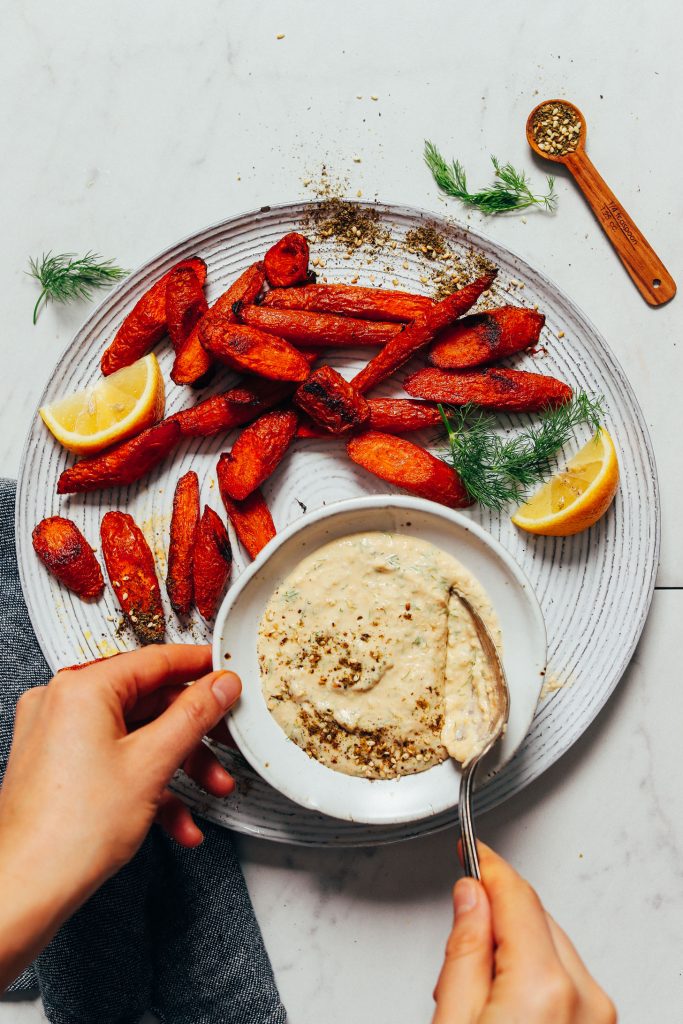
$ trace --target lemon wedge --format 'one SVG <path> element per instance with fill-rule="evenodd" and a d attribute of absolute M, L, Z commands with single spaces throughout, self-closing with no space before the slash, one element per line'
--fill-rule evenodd
<path fill-rule="evenodd" d="M 601 429 L 569 462 L 565 469 L 557 473 L 520 507 L 512 518 L 512 522 L 523 530 L 536 534 L 555 536 L 568 536 L 583 531 L 598 521 L 606 512 L 614 497 L 618 486 L 619 476 L 618 460 L 613 442 L 606 430 Z"/>
<path fill-rule="evenodd" d="M 88 388 L 39 409 L 42 419 L 55 438 L 67 449 L 78 454 L 92 454 L 139 432 L 162 418 L 165 405 L 165 391 L 163 378 L 155 354 L 150 354 L 136 362 L 113 373 Z"/>

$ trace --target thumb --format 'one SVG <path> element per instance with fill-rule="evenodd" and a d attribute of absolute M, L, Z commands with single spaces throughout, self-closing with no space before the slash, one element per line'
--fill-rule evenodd
<path fill-rule="evenodd" d="M 444 962 L 434 994 L 437 1005 L 432 1024 L 468 1024 L 478 1020 L 487 1002 L 492 982 L 493 962 L 493 940 L 490 905 L 482 884 L 471 878 L 463 878 L 458 881 L 454 889 L 454 924 L 447 942 Z"/>
<path fill-rule="evenodd" d="M 185 688 L 178 698 L 156 719 L 130 736 L 145 749 L 154 767 L 154 773 L 162 776 L 162 784 L 166 783 L 203 738 L 220 720 L 239 697 L 242 687 L 240 678 L 231 671 L 211 672 Z"/>

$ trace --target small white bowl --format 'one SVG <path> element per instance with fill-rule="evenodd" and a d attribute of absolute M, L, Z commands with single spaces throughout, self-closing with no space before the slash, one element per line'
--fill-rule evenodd
<path fill-rule="evenodd" d="M 257 637 L 262 614 L 277 585 L 307 555 L 332 540 L 357 532 L 382 531 L 413 535 L 430 542 L 458 559 L 484 586 L 497 613 L 503 637 L 503 659 L 511 693 L 510 719 L 505 735 L 479 771 L 495 773 L 512 757 L 528 731 L 538 700 L 546 662 L 546 632 L 540 607 L 527 579 L 506 550 L 485 531 L 462 514 L 425 500 L 404 496 L 377 495 L 336 503 L 303 516 L 274 538 L 229 590 L 217 616 L 213 644 L 214 668 L 229 668 L 242 676 L 242 697 L 228 719 L 231 733 L 246 759 L 270 785 L 306 808 L 349 821 L 386 825 L 421 820 L 457 805 L 461 771 L 452 759 L 421 773 L 390 780 L 368 780 L 336 772 L 313 759 L 287 737 L 268 711 L 262 692 L 257 655 Z"/>

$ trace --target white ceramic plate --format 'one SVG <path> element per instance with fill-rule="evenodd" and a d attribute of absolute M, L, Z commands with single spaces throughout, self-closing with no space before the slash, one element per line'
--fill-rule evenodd
<path fill-rule="evenodd" d="M 336 772 L 318 762 L 289 740 L 268 711 L 261 689 L 257 653 L 257 638 L 262 615 L 275 588 L 308 555 L 328 542 L 354 533 L 380 531 L 411 535 L 432 543 L 460 561 L 484 586 L 498 615 L 503 639 L 503 659 L 511 695 L 510 716 L 506 732 L 485 766 L 492 776 L 504 766 L 525 738 L 536 707 L 546 667 L 546 638 L 541 610 L 526 577 L 500 544 L 464 515 L 417 498 L 381 496 L 342 502 L 309 514 L 274 539 L 231 588 L 217 616 L 213 646 L 214 668 L 231 667 L 244 682 L 243 697 L 227 721 L 239 748 L 262 778 L 301 806 L 348 821 L 382 825 L 418 821 L 456 806 L 461 772 L 451 759 L 426 771 L 394 780 L 367 780 Z"/>
<path fill-rule="evenodd" d="M 592 530 L 571 539 L 534 538 L 514 529 L 508 518 L 476 507 L 464 514 L 498 539 L 525 572 L 541 604 L 548 634 L 548 673 L 562 687 L 540 703 L 527 739 L 514 759 L 477 793 L 478 810 L 489 809 L 536 778 L 582 735 L 618 683 L 643 628 L 654 585 L 659 545 L 659 501 L 655 464 L 645 424 L 632 389 L 604 340 L 577 307 L 542 273 L 491 240 L 440 220 L 435 214 L 404 207 L 379 206 L 381 219 L 399 242 L 410 229 L 435 221 L 460 253 L 474 246 L 498 266 L 498 302 L 539 306 L 547 318 L 541 342 L 547 351 L 515 358 L 514 365 L 559 376 L 573 386 L 605 395 L 606 424 L 620 452 L 621 486 L 611 510 Z M 232 437 L 189 441 L 145 479 L 130 488 L 62 499 L 55 494 L 58 475 L 72 459 L 47 433 L 37 414 L 26 440 L 17 495 L 17 546 L 24 593 L 38 640 L 52 668 L 132 647 L 131 638 L 117 635 L 118 611 L 109 589 L 97 604 L 86 604 L 62 589 L 39 565 L 31 546 L 31 529 L 44 516 L 59 513 L 71 516 L 97 548 L 101 514 L 112 507 L 130 511 L 153 543 L 161 575 L 165 575 L 165 557 L 173 491 L 178 476 L 192 467 L 199 473 L 203 500 L 222 512 L 214 477 L 217 455 L 231 445 Z M 207 297 L 212 301 L 283 233 L 301 227 L 311 204 L 297 203 L 244 214 L 184 239 L 150 260 L 103 300 L 59 358 L 40 403 L 53 400 L 96 379 L 101 352 L 128 311 L 151 283 L 180 259 L 198 252 L 208 263 Z M 264 782 L 239 753 L 223 750 L 222 755 L 239 782 L 237 794 L 225 802 L 207 797 L 182 775 L 175 786 L 203 815 L 227 827 L 276 840 L 308 844 L 362 844 L 394 841 L 447 826 L 457 818 L 453 809 L 418 823 L 395 826 L 367 826 L 342 822 L 298 807 Z M 396 492 L 346 460 L 340 442 L 308 441 L 297 445 L 264 488 L 279 531 L 309 510 L 358 495 Z M 370 266 L 343 259 L 343 250 L 330 239 L 313 250 L 324 258 L 328 280 L 348 281 L 359 273 L 359 282 L 389 285 L 395 278 L 402 289 L 425 291 L 423 261 L 398 249 Z M 184 631 L 169 610 L 167 636 L 171 641 L 210 640 L 210 632 L 197 616 Z M 369 355 L 367 350 L 330 353 L 329 361 L 349 376 Z M 170 413 L 195 402 L 194 392 L 168 384 L 167 409 Z M 201 397 L 224 389 L 234 379 L 228 373 L 218 376 Z M 167 343 L 157 349 L 167 382 L 172 359 Z M 237 577 L 248 562 L 236 543 L 233 576 Z M 400 377 L 379 389 L 380 394 L 400 393 Z M 503 425 L 524 422 L 526 417 L 500 418 Z M 429 444 L 434 432 L 415 439 Z M 577 446 L 589 435 L 579 432 Z"/>

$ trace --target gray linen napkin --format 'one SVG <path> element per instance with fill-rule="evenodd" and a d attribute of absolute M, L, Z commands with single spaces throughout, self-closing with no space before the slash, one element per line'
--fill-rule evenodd
<path fill-rule="evenodd" d="M 48 1019 L 55 1024 L 135 1024 L 148 1009 L 167 1024 L 284 1024 L 287 1018 L 277 991 L 269 961 L 229 833 L 208 822 L 201 823 L 206 839 L 196 851 L 183 850 L 155 825 L 134 860 L 100 889 L 63 927 L 38 960 L 15 981 L 10 991 L 19 992 L 40 989 Z M 48 682 L 51 674 L 33 633 L 19 582 L 14 537 L 15 482 L 0 479 L 0 784 L 10 748 L 16 702 L 23 689 Z"/>

